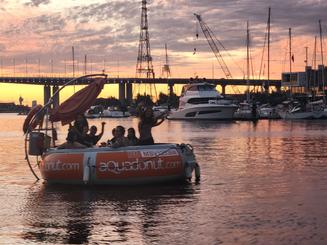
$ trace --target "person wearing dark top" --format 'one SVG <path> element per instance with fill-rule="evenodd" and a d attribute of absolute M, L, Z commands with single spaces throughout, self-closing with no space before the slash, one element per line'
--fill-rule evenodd
<path fill-rule="evenodd" d="M 155 117 L 153 111 L 151 107 L 146 107 L 141 110 L 140 116 L 140 120 L 138 126 L 140 136 L 139 141 L 139 145 L 150 145 L 154 144 L 154 140 L 152 136 L 152 128 L 161 124 L 164 120 L 164 114 L 161 115 L 157 117 Z"/>
<path fill-rule="evenodd" d="M 103 135 L 104 131 L 105 122 L 102 122 L 101 133 L 98 135 L 96 135 L 97 131 L 97 127 L 93 125 L 90 129 L 90 133 L 85 135 L 84 141 L 88 143 L 92 146 L 96 145 Z"/>
<path fill-rule="evenodd" d="M 77 142 L 77 136 L 73 131 L 69 131 L 66 140 L 66 142 L 62 144 L 57 147 L 59 149 L 79 149 L 86 148 L 86 146 Z"/>
<path fill-rule="evenodd" d="M 82 134 L 86 127 L 88 131 L 89 129 L 89 125 L 87 120 L 83 114 L 79 114 L 78 116 L 77 114 L 76 121 L 75 119 L 73 127 L 81 134 Z"/>
<path fill-rule="evenodd" d="M 113 145 L 111 144 L 115 143 L 116 139 L 116 128 L 113 128 L 112 131 L 112 135 L 113 137 L 109 140 L 107 141 L 107 145 Z"/>
<path fill-rule="evenodd" d="M 82 131 L 82 133 L 76 133 L 77 130 L 73 130 L 76 135 L 77 135 L 77 139 L 76 141 L 88 147 L 91 147 L 92 145 L 92 143 L 86 140 L 87 137 L 88 127 L 86 126 L 85 125 Z M 72 128 L 74 129 L 74 127 Z"/>
<path fill-rule="evenodd" d="M 114 143 L 111 144 L 111 147 L 115 148 L 127 146 L 129 145 L 129 141 L 128 140 L 126 136 L 125 138 L 125 129 L 124 127 L 119 125 L 119 126 L 116 127 L 115 134 L 116 139 Z"/>
<path fill-rule="evenodd" d="M 128 135 L 127 133 L 127 138 L 129 142 L 129 145 L 132 146 L 137 145 L 139 143 L 139 139 L 136 136 L 135 129 L 133 128 L 129 128 L 127 131 Z"/>
<path fill-rule="evenodd" d="M 73 127 L 70 123 L 69 127 L 69 131 L 75 132 L 77 139 L 76 141 L 87 146 L 91 146 L 86 142 L 85 144 L 84 139 L 89 129 L 88 121 L 87 120 L 83 114 L 78 114 L 74 122 Z"/>

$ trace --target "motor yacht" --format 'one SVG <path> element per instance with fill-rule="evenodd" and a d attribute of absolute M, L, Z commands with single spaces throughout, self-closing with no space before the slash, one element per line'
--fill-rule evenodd
<path fill-rule="evenodd" d="M 276 108 L 271 106 L 272 105 L 266 104 L 262 104 L 258 109 L 259 118 L 262 119 L 280 119 L 280 117 L 278 113 L 277 112 Z"/>
<path fill-rule="evenodd" d="M 103 110 L 102 115 L 102 117 L 113 118 L 118 118 L 129 117 L 130 115 L 131 114 L 127 111 L 124 111 L 117 107 L 108 107 L 108 109 Z"/>
<path fill-rule="evenodd" d="M 252 103 L 249 103 L 245 101 L 239 104 L 239 107 L 234 114 L 234 119 L 237 120 L 257 120 L 259 119 L 259 115 L 257 107 L 257 105 Z"/>
<path fill-rule="evenodd" d="M 103 107 L 101 105 L 97 105 L 95 106 L 91 106 L 90 109 L 87 110 L 84 115 L 85 115 L 86 118 L 97 118 L 101 117 L 101 115 L 103 111 Z"/>
<path fill-rule="evenodd" d="M 235 105 L 232 101 L 225 98 L 221 94 L 217 92 L 214 85 L 207 83 L 193 83 L 184 86 L 179 101 L 179 106 L 177 110 L 172 110 L 170 115 L 166 118 L 180 120 L 178 119 L 189 120 L 232 120 L 234 113 L 237 109 L 237 105 Z"/>

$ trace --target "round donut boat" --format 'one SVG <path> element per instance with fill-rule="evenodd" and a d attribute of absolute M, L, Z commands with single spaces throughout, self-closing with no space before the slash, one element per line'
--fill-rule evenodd
<path fill-rule="evenodd" d="M 107 74 L 90 74 L 78 78 L 74 78 L 65 83 L 59 90 L 58 89 L 44 106 L 38 106 L 30 112 L 24 123 L 23 129 L 25 136 L 25 158 L 32 173 L 38 181 L 40 179 L 36 173 L 30 160 L 29 156 L 35 156 L 42 176 L 48 183 L 61 184 L 118 185 L 128 185 L 167 182 L 171 182 L 181 180 L 190 180 L 194 169 L 196 180 L 200 179 L 200 169 L 195 159 L 192 146 L 184 144 L 158 144 L 146 146 L 133 146 L 117 148 L 105 147 L 98 147 L 82 149 L 61 149 L 55 148 L 57 137 L 55 123 L 60 121 L 62 125 L 68 124 L 77 119 L 78 115 L 83 114 L 95 102 L 103 87 L 107 78 Z M 58 106 L 54 105 L 55 98 L 62 89 L 67 86 L 72 84 L 79 79 L 87 79 L 91 77 L 95 77 L 93 81 L 87 86 L 80 90 Z M 44 128 L 43 121 L 45 119 Z M 39 161 L 40 155 L 42 159 Z"/>
<path fill-rule="evenodd" d="M 50 149 L 42 155 L 42 160 L 39 165 L 39 169 L 42 175 L 43 179 L 52 184 L 78 184 L 101 185 L 126 185 L 171 182 L 191 179 L 194 168 L 198 179 L 199 177 L 199 168 L 194 156 L 192 146 L 181 144 L 156 144 L 147 146 L 133 146 L 117 148 L 105 147 L 101 147 L 82 149 Z"/>

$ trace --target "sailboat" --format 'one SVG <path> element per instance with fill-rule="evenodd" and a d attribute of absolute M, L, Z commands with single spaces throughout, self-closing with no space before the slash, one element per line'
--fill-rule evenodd
<path fill-rule="evenodd" d="M 246 101 L 243 102 L 239 104 L 239 108 L 238 109 L 234 114 L 234 118 L 238 120 L 256 120 L 258 119 L 257 106 L 255 102 L 251 103 L 250 98 L 250 87 L 249 83 L 250 75 L 250 52 L 249 48 L 250 44 L 249 22 L 247 22 L 247 84 Z"/>
<path fill-rule="evenodd" d="M 327 117 L 327 111 L 325 101 L 325 94 L 318 96 L 314 93 L 310 94 L 306 94 L 305 96 L 297 98 L 297 100 L 293 99 L 289 101 L 283 103 L 284 105 L 278 111 L 278 113 L 282 119 L 319 119 Z M 290 73 L 292 70 L 292 63 L 291 40 L 291 28 L 289 28 L 289 46 L 290 52 L 289 56 L 290 62 Z M 321 50 L 322 62 L 323 64 L 322 40 L 321 22 L 319 19 L 320 34 Z M 322 81 L 323 93 L 324 91 L 324 72 L 322 72 Z M 291 95 L 292 97 L 292 91 L 290 87 Z M 324 70 L 324 66 L 322 63 L 322 65 Z"/>

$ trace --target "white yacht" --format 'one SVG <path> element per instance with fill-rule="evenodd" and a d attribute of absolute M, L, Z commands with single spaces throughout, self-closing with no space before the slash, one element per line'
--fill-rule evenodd
<path fill-rule="evenodd" d="M 254 105 L 245 101 L 239 104 L 239 108 L 237 110 L 234 114 L 234 119 L 237 120 L 256 120 L 259 118 L 258 109 L 253 107 Z"/>
<path fill-rule="evenodd" d="M 85 117 L 88 118 L 99 118 L 101 115 L 103 111 L 103 107 L 101 105 L 97 105 L 95 106 L 91 106 L 90 109 L 88 109 L 85 113 Z"/>
<path fill-rule="evenodd" d="M 107 118 L 118 118 L 129 117 L 130 115 L 131 114 L 127 111 L 123 111 L 121 110 L 117 107 L 108 107 L 108 109 L 103 110 L 102 115 L 102 117 Z"/>
<path fill-rule="evenodd" d="M 225 99 L 215 88 L 215 86 L 207 83 L 193 83 L 184 86 L 179 101 L 179 109 L 171 111 L 171 114 L 166 118 L 171 119 L 181 119 L 194 120 L 205 119 L 210 120 L 232 120 L 234 113 L 237 109 L 237 105 L 233 104 L 231 100 Z"/>
<path fill-rule="evenodd" d="M 280 119 L 280 117 L 275 107 L 270 106 L 272 105 L 266 104 L 262 104 L 258 109 L 259 118 L 262 119 Z"/>

